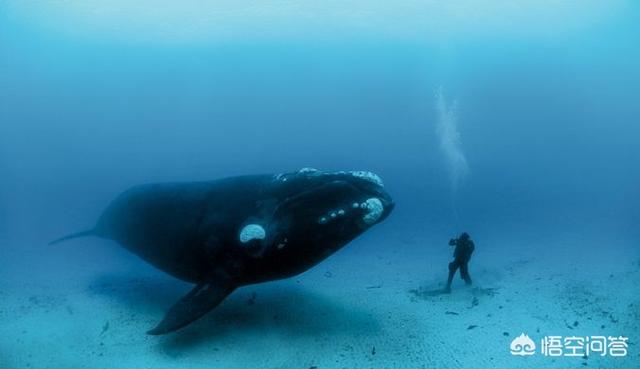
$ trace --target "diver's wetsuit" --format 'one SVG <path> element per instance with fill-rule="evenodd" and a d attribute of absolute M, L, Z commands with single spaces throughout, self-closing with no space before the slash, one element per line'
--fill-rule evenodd
<path fill-rule="evenodd" d="M 473 241 L 468 236 L 463 234 L 460 238 L 451 240 L 449 245 L 455 245 L 456 247 L 454 251 L 454 260 L 449 265 L 449 273 L 447 282 L 446 291 L 450 291 L 453 278 L 458 268 L 459 268 L 461 277 L 469 286 L 472 282 L 468 272 L 468 263 L 475 248 Z"/>

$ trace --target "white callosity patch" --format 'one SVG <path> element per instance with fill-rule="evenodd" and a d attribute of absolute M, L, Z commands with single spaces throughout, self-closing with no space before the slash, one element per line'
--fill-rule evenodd
<path fill-rule="evenodd" d="M 301 169 L 296 173 L 297 172 L 289 173 L 283 173 L 277 174 L 273 176 L 275 180 L 281 181 L 283 182 L 287 182 L 289 178 L 288 177 L 292 175 L 299 174 L 312 175 L 318 173 L 320 173 L 317 169 L 309 167 L 306 167 Z"/>
<path fill-rule="evenodd" d="M 351 172 L 347 172 L 355 177 L 361 178 L 374 183 L 380 186 L 384 186 L 382 179 L 376 174 L 372 172 L 366 171 L 349 171 Z"/>
<path fill-rule="evenodd" d="M 338 210 L 328 212 L 326 216 L 321 216 L 318 221 L 318 223 L 323 224 L 328 223 L 330 219 L 331 220 L 344 216 L 347 212 L 343 209 L 336 209 Z"/>
<path fill-rule="evenodd" d="M 363 217 L 363 221 L 367 224 L 372 224 L 379 220 L 382 215 L 384 208 L 382 202 L 377 198 L 370 198 L 364 202 L 362 208 L 366 209 L 367 211 Z"/>
<path fill-rule="evenodd" d="M 297 174 L 301 174 L 309 176 L 332 175 L 338 175 L 345 174 L 350 175 L 354 177 L 366 180 L 382 187 L 384 186 L 383 182 L 380 176 L 372 172 L 368 171 L 349 171 L 327 172 L 322 172 L 314 168 L 309 167 L 305 167 L 293 173 L 282 173 L 274 175 L 274 179 L 284 182 L 288 181 L 288 176 Z"/>
<path fill-rule="evenodd" d="M 256 239 L 260 240 L 265 238 L 266 234 L 265 229 L 261 226 L 257 224 L 249 224 L 242 228 L 240 232 L 239 238 L 242 243 L 246 243 L 252 240 Z"/>

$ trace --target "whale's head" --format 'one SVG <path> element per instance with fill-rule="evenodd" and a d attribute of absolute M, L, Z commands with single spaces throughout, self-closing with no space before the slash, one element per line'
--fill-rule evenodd
<path fill-rule="evenodd" d="M 282 202 L 280 208 L 285 211 L 305 222 L 305 228 L 316 228 L 320 230 L 351 228 L 355 230 L 363 231 L 385 219 L 392 211 L 395 205 L 391 197 L 386 190 L 381 178 L 374 173 L 367 171 L 354 171 L 322 172 L 312 168 L 304 168 L 296 172 L 279 175 L 275 177 L 287 190 L 288 197 Z"/>
<path fill-rule="evenodd" d="M 273 177 L 276 192 L 283 195 L 275 209 L 274 220 L 278 225 L 278 236 L 273 242 L 271 252 L 284 258 L 298 258 L 305 267 L 310 267 L 388 217 L 395 205 L 379 176 L 369 171 L 350 171 L 326 172 L 305 168 L 295 172 L 280 174 Z"/>

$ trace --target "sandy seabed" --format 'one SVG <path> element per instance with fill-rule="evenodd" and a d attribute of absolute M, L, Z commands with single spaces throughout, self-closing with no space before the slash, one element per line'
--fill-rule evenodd
<path fill-rule="evenodd" d="M 639 368 L 640 358 L 637 341 L 640 336 L 640 254 L 634 246 L 622 243 L 604 249 L 595 245 L 599 240 L 574 236 L 488 246 L 480 243 L 470 268 L 475 284 L 467 288 L 458 277 L 451 295 L 438 294 L 444 283 L 450 250 L 432 240 L 409 237 L 400 240 L 376 236 L 362 238 L 314 268 L 296 278 L 241 288 L 198 322 L 174 334 L 157 337 L 144 334 L 162 318 L 164 311 L 191 288 L 103 241 L 78 240 L 61 250 L 7 252 L 0 282 L 0 369 L 161 368 L 292 368 L 313 369 L 336 368 L 585 368 Z M 606 335 L 629 337 L 628 356 L 548 357 L 538 352 L 530 357 L 512 356 L 509 343 L 522 333 L 528 334 L 537 344 L 545 336 L 583 336 Z M 541 250 L 555 250 L 552 255 L 537 254 Z"/>

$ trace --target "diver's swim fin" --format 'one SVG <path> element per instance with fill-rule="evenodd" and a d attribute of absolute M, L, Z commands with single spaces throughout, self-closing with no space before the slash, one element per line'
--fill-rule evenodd
<path fill-rule="evenodd" d="M 172 332 L 184 327 L 194 321 L 198 319 L 214 308 L 220 303 L 235 289 L 235 285 L 226 280 L 222 280 L 198 285 L 171 307 L 162 320 L 156 327 L 146 332 L 151 335 L 160 335 Z"/>

